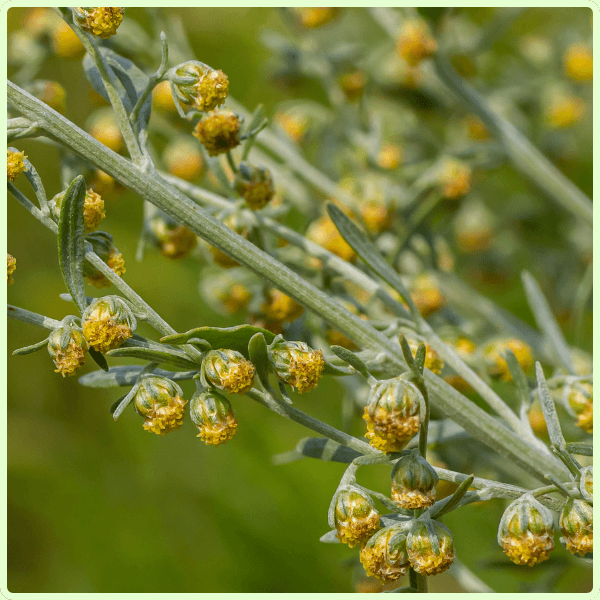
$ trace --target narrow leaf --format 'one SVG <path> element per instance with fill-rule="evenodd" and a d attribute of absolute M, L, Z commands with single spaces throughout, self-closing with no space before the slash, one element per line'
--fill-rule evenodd
<path fill-rule="evenodd" d="M 326 360 L 325 365 L 323 371 L 323 375 L 336 376 L 343 376 L 354 375 L 356 372 L 354 368 L 350 366 L 342 366 L 336 365 Z"/>
<path fill-rule="evenodd" d="M 385 260 L 371 240 L 363 233 L 343 211 L 333 204 L 329 202 L 327 209 L 330 217 L 336 226 L 339 232 L 345 240 L 367 264 L 376 273 L 397 291 L 409 305 L 413 314 L 418 314 L 418 311 L 412 299 L 401 278 L 396 272 Z"/>
<path fill-rule="evenodd" d="M 430 511 L 431 518 L 439 518 L 450 511 L 458 505 L 472 484 L 474 479 L 474 475 L 471 475 L 462 482 L 449 499 L 444 499 L 440 504 L 439 508 L 433 507 Z"/>
<path fill-rule="evenodd" d="M 108 372 L 109 370 L 108 364 L 103 354 L 100 352 L 90 347 L 88 350 L 88 352 L 92 358 L 96 363 L 104 372 Z"/>
<path fill-rule="evenodd" d="M 114 414 L 115 411 L 119 405 L 126 396 L 127 395 L 124 395 L 119 398 L 110 406 L 109 411 L 112 414 L 110 415 Z"/>
<path fill-rule="evenodd" d="M 138 389 L 138 385 L 134 385 L 130 392 L 122 398 L 118 405 L 112 413 L 113 415 L 113 419 L 116 421 L 126 408 L 131 402 L 134 398 Z"/>
<path fill-rule="evenodd" d="M 328 532 L 322 536 L 321 537 L 319 541 L 323 543 L 341 543 L 337 536 L 336 537 L 337 531 L 333 530 Z"/>
<path fill-rule="evenodd" d="M 134 385 L 139 375 L 144 368 L 140 365 L 132 365 L 128 366 L 123 366 L 111 367 L 108 372 L 100 371 L 95 371 L 82 376 L 78 380 L 80 384 L 87 387 L 98 388 L 124 387 Z M 198 371 L 198 369 L 184 372 L 176 372 L 157 369 L 153 373 L 168 378 L 175 381 L 191 380 Z"/>
<path fill-rule="evenodd" d="M 350 365 L 365 378 L 369 380 L 370 376 L 366 364 L 354 353 L 347 349 L 333 344 L 330 348 L 336 355 Z"/>
<path fill-rule="evenodd" d="M 248 344 L 248 352 L 250 360 L 255 367 L 257 377 L 265 390 L 270 390 L 271 386 L 269 380 L 269 360 L 267 344 L 264 335 L 260 332 L 252 336 Z"/>
<path fill-rule="evenodd" d="M 574 370 L 569 347 L 542 291 L 539 285 L 530 273 L 523 271 L 521 276 L 529 305 L 538 326 L 542 331 L 552 351 L 560 363 L 569 373 L 574 374 Z"/>
<path fill-rule="evenodd" d="M 518 397 L 520 403 L 519 414 L 522 420 L 526 420 L 530 409 L 531 399 L 528 382 L 522 368 L 512 350 L 508 349 L 505 352 L 505 358 L 517 390 Z"/>
<path fill-rule="evenodd" d="M 11 354 L 17 356 L 22 355 L 26 355 L 37 351 L 47 346 L 48 342 L 48 337 L 35 344 L 18 349 L 13 351 Z"/>
<path fill-rule="evenodd" d="M 135 347 L 121 347 L 109 351 L 105 354 L 112 357 L 125 357 L 146 360 L 160 364 L 164 363 L 168 363 L 181 368 L 188 369 L 198 369 L 199 365 L 195 363 L 184 355 L 168 349 L 158 350 L 153 348 Z"/>
<path fill-rule="evenodd" d="M 536 373 L 538 385 L 538 393 L 551 442 L 559 448 L 565 448 L 565 440 L 560 425 L 554 402 L 549 392 L 543 370 L 539 362 L 536 362 Z"/>
<path fill-rule="evenodd" d="M 58 228 L 58 240 L 59 262 L 65 284 L 81 313 L 86 309 L 86 299 L 83 282 L 83 269 L 85 234 L 85 228 L 83 211 L 86 191 L 85 186 L 85 179 L 81 176 L 77 176 L 70 185 L 63 199 Z"/>
<path fill-rule="evenodd" d="M 574 454 L 582 456 L 593 456 L 593 445 L 588 443 L 580 442 L 575 442 L 566 444 L 566 449 L 570 454 Z"/>

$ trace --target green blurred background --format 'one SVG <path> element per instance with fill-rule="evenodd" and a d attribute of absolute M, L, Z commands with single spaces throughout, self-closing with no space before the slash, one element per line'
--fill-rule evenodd
<path fill-rule="evenodd" d="M 8 359 L 8 589 L 14 592 L 352 592 L 356 552 L 344 546 L 320 544 L 319 537 L 327 531 L 327 507 L 345 466 L 308 460 L 273 467 L 271 455 L 289 450 L 308 432 L 242 397 L 234 403 L 240 423 L 235 440 L 219 448 L 207 447 L 196 438 L 194 425 L 186 420 L 179 433 L 163 437 L 148 435 L 134 411 L 128 411 L 115 424 L 107 410 L 120 391 L 80 388 L 76 377 L 63 379 L 54 373 L 52 362 L 45 352 Z M 319 88 L 307 81 L 288 89 L 270 79 L 266 64 L 270 54 L 257 39 L 266 27 L 284 33 L 286 28 L 277 9 L 194 9 L 167 9 L 182 16 L 197 58 L 229 74 L 231 94 L 251 108 L 261 102 L 270 116 L 278 103 L 289 98 L 322 97 Z M 228 326 L 236 321 L 213 313 L 197 293 L 199 266 L 191 259 L 172 263 L 151 249 L 142 264 L 134 260 L 142 211 L 142 200 L 127 191 L 115 201 L 108 200 L 105 224 L 127 261 L 126 281 L 179 332 L 201 325 Z M 458 557 L 497 591 L 527 591 L 538 579 L 556 578 L 556 591 L 590 591 L 591 570 L 577 566 L 561 547 L 548 562 L 534 570 L 511 566 L 494 540 L 504 503 L 495 501 L 458 510 L 444 518 L 453 533 Z M 15 281 L 8 294 L 10 303 L 59 319 L 73 309 L 58 297 L 65 290 L 59 274 L 55 237 L 27 214 L 16 202 L 8 201 L 8 251 L 18 259 Z M 517 231 L 525 249 L 501 288 L 472 283 L 533 325 L 518 278 L 519 269 L 527 266 L 542 282 L 555 281 L 565 257 L 554 221 Z M 67 116 L 81 127 L 93 108 L 87 101 L 89 86 L 76 60 L 50 58 L 43 78 L 59 81 L 67 91 Z M 549 35 L 564 27 L 589 28 L 589 10 L 527 10 L 510 31 Z M 309 395 L 296 398 L 298 407 L 338 428 L 341 424 L 340 411 L 343 387 L 328 379 Z M 18 143 L 38 169 L 50 196 L 60 191 L 57 150 L 33 141 Z M 591 141 L 582 124 L 581 139 L 590 146 L 584 153 L 562 159 L 561 168 L 585 191 L 591 194 Z M 486 175 L 500 202 L 528 188 L 521 178 L 507 166 Z M 8 351 L 39 341 L 43 332 L 30 325 L 8 321 Z M 374 468 L 360 473 L 365 486 L 386 491 L 388 472 Z M 447 573 L 430 580 L 430 591 L 462 591 Z M 21 28 L 24 9 L 12 8 L 8 12 L 9 32 Z M 551 252 L 558 256 L 556 269 L 540 268 L 535 258 Z M 498 62 L 513 51 L 509 35 L 497 42 Z M 493 9 L 471 10 L 474 23 L 488 19 Z M 144 18 L 141 9 L 127 9 L 126 18 Z M 347 28 L 362 18 L 356 8 Z M 80 373 L 95 370 L 90 360 Z M 591 343 L 591 327 L 584 339 L 587 348 Z M 374 25 L 367 35 L 381 35 Z M 140 335 L 153 335 L 142 326 Z M 183 384 L 188 398 L 192 387 Z"/>

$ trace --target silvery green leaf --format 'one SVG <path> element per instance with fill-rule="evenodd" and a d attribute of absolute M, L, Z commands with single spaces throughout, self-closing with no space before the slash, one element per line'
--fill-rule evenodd
<path fill-rule="evenodd" d="M 114 357 L 120 357 L 135 358 L 155 362 L 159 364 L 168 363 L 180 368 L 189 369 L 199 368 L 199 365 L 195 363 L 182 353 L 166 348 L 159 350 L 154 348 L 138 347 L 120 347 L 105 353 L 109 356 Z"/>
<path fill-rule="evenodd" d="M 541 405 L 551 442 L 559 448 L 565 448 L 565 440 L 561 428 L 554 402 L 549 392 L 543 370 L 539 362 L 536 362 L 536 374 L 538 385 L 538 392 Z"/>
<path fill-rule="evenodd" d="M 523 271 L 521 276 L 529 305 L 538 326 L 542 331 L 547 340 L 552 351 L 560 363 L 569 373 L 574 374 L 574 370 L 571 357 L 571 353 L 568 345 L 544 295 L 539 285 L 530 273 Z"/>
<path fill-rule="evenodd" d="M 138 385 L 134 385 L 134 387 L 123 397 L 119 401 L 119 402 L 113 411 L 111 405 L 111 411 L 115 422 L 134 398 L 138 389 Z"/>
<path fill-rule="evenodd" d="M 529 391 L 529 386 L 524 372 L 512 350 L 507 349 L 504 354 L 514 383 L 515 383 L 520 404 L 520 409 L 518 414 L 520 414 L 522 419 L 529 413 L 531 402 L 531 397 Z"/>
<path fill-rule="evenodd" d="M 354 368 L 358 372 L 367 379 L 370 377 L 367 367 L 363 361 L 354 353 L 347 349 L 336 345 L 332 345 L 334 346 L 330 346 L 331 351 L 335 353 L 336 355 Z"/>
<path fill-rule="evenodd" d="M 83 211 L 86 191 L 85 180 L 82 176 L 78 176 L 72 182 L 65 194 L 61 207 L 58 229 L 58 240 L 59 262 L 65 284 L 80 312 L 84 311 L 87 306 L 83 283 L 83 264 L 85 252 L 84 248 L 85 238 L 85 228 Z"/>
<path fill-rule="evenodd" d="M 304 438 L 297 443 L 296 450 L 301 456 L 309 457 L 327 461 L 337 462 L 349 464 L 356 458 L 363 455 L 357 451 L 344 446 L 332 440 L 325 438 Z"/>
<path fill-rule="evenodd" d="M 322 536 L 321 537 L 319 541 L 323 543 L 341 543 L 339 539 L 336 536 L 337 532 L 336 530 L 332 530 Z"/>
<path fill-rule="evenodd" d="M 137 100 L 148 84 L 149 78 L 133 63 L 107 47 L 100 46 L 99 50 L 106 62 L 109 72 L 113 77 L 113 83 L 120 97 L 127 112 L 130 113 L 135 105 Z M 83 60 L 83 65 L 86 76 L 96 92 L 100 94 L 105 100 L 110 101 L 103 82 L 91 56 L 86 53 Z M 150 94 L 139 113 L 138 122 L 141 130 L 146 128 L 150 117 L 152 98 Z"/>
<path fill-rule="evenodd" d="M 326 360 L 325 365 L 323 371 L 323 375 L 338 376 L 343 376 L 352 375 L 356 373 L 355 369 L 350 366 L 344 366 L 336 365 Z"/>
<path fill-rule="evenodd" d="M 583 456 L 593 456 L 593 445 L 588 443 L 580 442 L 575 442 L 566 444 L 566 449 L 569 453 L 578 455 Z"/>
<path fill-rule="evenodd" d="M 264 336 L 260 331 L 252 336 L 248 344 L 248 352 L 249 358 L 256 370 L 256 374 L 260 382 L 267 391 L 271 391 L 271 386 L 269 380 L 269 360 L 267 344 Z"/>
<path fill-rule="evenodd" d="M 21 348 L 16 350 L 12 352 L 12 355 L 18 356 L 21 355 L 26 355 L 37 351 L 47 346 L 48 342 L 48 337 L 39 342 L 32 345 Z"/>
<path fill-rule="evenodd" d="M 401 278 L 396 272 L 385 260 L 371 240 L 367 237 L 342 210 L 332 203 L 328 203 L 327 208 L 330 217 L 336 226 L 339 232 L 345 240 L 367 264 L 376 273 L 397 291 L 412 308 L 414 304 L 412 299 Z"/>
<path fill-rule="evenodd" d="M 472 484 L 474 479 L 474 475 L 471 475 L 461 483 L 450 498 L 446 498 L 436 504 L 429 510 L 431 518 L 438 518 L 447 513 L 457 506 L 463 498 Z"/>
<path fill-rule="evenodd" d="M 131 365 L 129 366 L 123 366 L 111 367 L 108 372 L 100 371 L 95 371 L 82 376 L 78 380 L 81 385 L 94 388 L 108 388 L 134 385 L 137 379 L 144 367 L 139 365 Z M 175 381 L 190 380 L 197 374 L 198 370 L 182 372 L 175 372 L 157 369 L 152 372 L 157 375 L 165 377 Z"/>
<path fill-rule="evenodd" d="M 88 350 L 88 352 L 92 358 L 101 369 L 106 372 L 109 370 L 108 364 L 103 354 L 95 349 L 90 347 Z"/>

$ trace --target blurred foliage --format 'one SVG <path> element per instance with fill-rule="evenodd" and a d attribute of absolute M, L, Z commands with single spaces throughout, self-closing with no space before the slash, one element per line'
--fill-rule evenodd
<path fill-rule="evenodd" d="M 356 553 L 340 545 L 320 544 L 319 537 L 327 531 L 327 508 L 344 466 L 310 460 L 274 467 L 269 457 L 290 449 L 307 431 L 240 397 L 234 404 L 241 425 L 234 441 L 220 448 L 207 447 L 195 439 L 195 428 L 186 421 L 180 435 L 161 437 L 146 434 L 132 410 L 115 424 L 107 411 L 117 396 L 116 390 L 86 389 L 53 373 L 50 358 L 43 352 L 23 357 L 8 356 L 8 585 L 10 592 L 352 592 Z M 500 305 L 534 325 L 518 276 L 524 267 L 534 275 L 561 316 L 568 342 L 574 341 L 571 313 L 573 281 L 580 281 L 586 266 L 575 250 L 577 232 L 566 232 L 572 223 L 560 209 L 552 208 L 552 218 L 540 219 L 540 211 L 548 210 L 547 200 L 505 162 L 475 175 L 473 196 L 492 210 L 498 223 L 498 239 L 490 250 L 459 257 L 457 273 Z M 545 66 L 532 68 L 537 78 L 523 93 L 516 79 L 510 89 L 511 71 L 529 60 L 522 50 L 528 43 L 549 46 L 553 77 L 561 71 L 553 47 L 590 34 L 590 11 L 582 9 L 529 9 L 521 12 L 478 61 L 479 79 L 490 90 L 501 88 L 519 97 L 518 126 L 578 187 L 592 194 L 591 89 L 580 89 L 588 113 L 572 130 L 550 131 L 544 124 L 539 100 L 546 85 Z M 165 11 L 182 17 L 196 58 L 228 74 L 231 94 L 251 109 L 261 102 L 271 117 L 281 102 L 296 99 L 324 100 L 323 90 L 313 81 L 278 69 L 259 37 L 268 29 L 288 36 L 287 22 L 277 9 L 179 8 Z M 237 324 L 237 318 L 219 315 L 198 296 L 199 265 L 192 258 L 172 263 L 150 248 L 142 264 L 134 261 L 143 203 L 127 190 L 118 197 L 106 196 L 106 226 L 126 259 L 126 281 L 179 332 L 203 325 L 226 326 Z M 508 562 L 496 542 L 497 526 L 505 504 L 497 500 L 464 508 L 446 516 L 460 560 L 496 591 L 511 592 L 540 590 L 588 592 L 592 574 L 559 547 L 548 562 L 535 569 L 518 568 Z M 17 259 L 16 281 L 9 294 L 11 303 L 59 319 L 71 309 L 59 297 L 65 290 L 59 274 L 55 237 L 14 202 L 8 202 L 8 249 Z M 43 77 L 58 81 L 66 89 L 66 115 L 82 128 L 95 107 L 78 59 L 49 58 Z M 299 408 L 339 428 L 344 387 L 327 379 L 312 394 L 294 399 Z M 405 102 L 441 136 L 453 134 L 459 124 L 443 108 L 415 94 L 392 90 L 389 95 Z M 32 140 L 18 143 L 34 163 L 51 197 L 61 190 L 57 150 Z M 357 35 L 365 45 L 380 39 L 381 31 L 358 9 L 347 9 L 336 26 L 346 39 Z M 480 448 L 475 443 L 440 451 L 440 459 L 465 472 L 474 468 Z M 34 326 L 8 321 L 9 351 L 38 341 L 43 336 Z M 453 17 L 472 28 L 484 28 L 496 13 L 495 9 L 455 9 Z M 361 473 L 365 487 L 387 491 L 388 472 L 378 467 Z M 448 573 L 429 580 L 430 591 L 462 591 Z M 9 33 L 21 29 L 25 9 L 9 8 Z M 152 21 L 142 9 L 131 8 L 125 14 L 150 30 Z M 586 312 L 580 345 L 591 350 L 591 312 Z M 476 475 L 510 477 L 498 462 L 486 474 L 478 463 Z M 322 40 L 333 30 L 315 31 Z M 81 373 L 96 369 L 90 360 Z M 452 238 L 448 224 L 440 232 Z M 193 387 L 183 384 L 188 398 Z"/>

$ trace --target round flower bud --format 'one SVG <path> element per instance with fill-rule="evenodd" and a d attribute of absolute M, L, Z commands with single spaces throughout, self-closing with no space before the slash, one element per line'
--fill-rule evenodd
<path fill-rule="evenodd" d="M 333 514 L 335 526 L 337 532 L 336 536 L 341 542 L 346 544 L 350 547 L 354 547 L 368 540 L 380 527 L 380 516 L 370 498 L 360 490 L 356 488 L 348 488 L 340 491 L 337 495 Z"/>
<path fill-rule="evenodd" d="M 199 111 L 208 112 L 213 110 L 224 103 L 227 97 L 229 84 L 228 77 L 220 70 L 207 69 L 196 62 L 188 62 L 176 69 L 173 81 L 177 96 L 182 103 L 188 105 L 194 105 Z"/>
<path fill-rule="evenodd" d="M 441 308 L 446 304 L 446 300 L 441 292 L 435 279 L 431 275 L 424 274 L 416 277 L 413 282 L 410 291 L 414 301 L 421 315 L 426 318 Z"/>
<path fill-rule="evenodd" d="M 87 123 L 87 127 L 88 133 L 98 141 L 115 152 L 119 152 L 123 146 L 124 142 L 121 131 L 119 127 L 118 122 L 111 108 L 104 108 L 98 110 L 93 113 Z"/>
<path fill-rule="evenodd" d="M 172 175 L 181 179 L 192 182 L 199 178 L 202 174 L 203 170 L 203 160 L 197 142 L 187 137 L 179 137 L 165 147 L 162 157 L 162 159 L 168 172 Z"/>
<path fill-rule="evenodd" d="M 561 96 L 557 96 L 547 107 L 545 116 L 546 120 L 550 127 L 555 128 L 567 128 L 579 122 L 586 112 L 586 107 L 584 101 L 580 98 L 570 94 L 566 94 Z"/>
<path fill-rule="evenodd" d="M 177 113 L 177 108 L 171 92 L 171 86 L 169 80 L 164 80 L 155 86 L 152 95 L 152 105 L 154 109 L 169 113 Z"/>
<path fill-rule="evenodd" d="M 371 387 L 368 401 L 363 417 L 367 424 L 367 431 L 366 435 L 371 445 L 385 453 L 400 452 L 418 431 L 420 426 L 420 408 L 422 396 L 419 390 L 404 377 L 400 376 L 392 379 L 379 381 Z"/>
<path fill-rule="evenodd" d="M 438 354 L 429 344 L 425 344 L 426 352 L 424 366 L 431 371 L 439 375 L 442 371 L 444 367 L 444 361 Z M 406 339 L 413 355 L 415 355 L 420 344 L 417 340 Z"/>
<path fill-rule="evenodd" d="M 173 259 L 183 258 L 189 254 L 197 245 L 197 236 L 185 226 L 178 224 L 164 213 L 158 213 L 150 219 L 149 227 L 154 236 L 163 256 Z"/>
<path fill-rule="evenodd" d="M 201 380 L 205 387 L 215 387 L 230 393 L 238 393 L 242 394 L 247 392 L 253 387 L 255 368 L 251 362 L 245 359 L 243 355 L 236 351 L 228 349 L 221 349 L 219 350 L 212 350 L 208 352 L 202 362 L 201 373 Z"/>
<path fill-rule="evenodd" d="M 348 101 L 354 101 L 360 99 L 362 96 L 365 88 L 366 78 L 364 73 L 360 71 L 355 71 L 341 76 L 339 80 L 339 84 L 345 96 Z"/>
<path fill-rule="evenodd" d="M 230 403 L 227 398 L 215 392 L 209 391 L 203 392 L 196 392 L 193 396 L 190 402 L 190 415 L 193 422 L 198 428 L 200 433 L 196 436 L 208 445 L 219 445 L 232 439 L 236 432 L 238 423 Z"/>
<path fill-rule="evenodd" d="M 7 253 L 7 286 L 14 284 L 14 279 L 12 275 L 16 269 L 16 260 L 14 257 Z"/>
<path fill-rule="evenodd" d="M 593 552 L 593 508 L 586 502 L 582 500 L 570 498 L 566 503 L 563 508 L 560 515 L 559 522 L 566 546 L 569 552 L 583 556 L 588 553 Z"/>
<path fill-rule="evenodd" d="M 204 117 L 197 125 L 193 134 L 204 146 L 210 156 L 215 156 L 229 151 L 239 145 L 240 141 L 239 133 L 240 129 L 240 121 L 236 115 L 232 112 L 227 110 L 215 110 Z"/>
<path fill-rule="evenodd" d="M 301 117 L 283 112 L 275 114 L 274 120 L 283 130 L 287 135 L 290 138 L 297 143 L 301 142 L 306 132 L 309 125 L 308 117 Z"/>
<path fill-rule="evenodd" d="M 302 315 L 304 311 L 304 307 L 279 290 L 273 288 L 268 291 L 266 301 L 261 305 L 261 309 L 265 317 L 269 320 L 283 322 L 290 322 L 294 321 Z"/>
<path fill-rule="evenodd" d="M 65 112 L 66 92 L 63 86 L 56 82 L 52 81 L 41 81 L 37 80 L 27 91 L 29 91 L 43 102 L 53 109 L 62 114 Z"/>
<path fill-rule="evenodd" d="M 580 491 L 582 495 L 583 499 L 590 502 L 593 501 L 593 466 L 588 466 L 581 469 L 581 475 L 579 487 Z"/>
<path fill-rule="evenodd" d="M 71 375 L 85 363 L 85 354 L 88 349 L 88 345 L 81 329 L 72 325 L 63 325 L 56 329 L 50 334 L 48 342 L 48 352 L 53 358 L 56 367 L 55 372 L 61 373 L 64 378 L 67 375 Z"/>
<path fill-rule="evenodd" d="M 101 196 L 90 188 L 85 192 L 84 209 L 84 216 L 85 230 L 86 234 L 92 232 L 98 228 L 101 222 L 106 217 L 104 201 Z M 66 190 L 54 196 L 49 203 L 53 217 L 58 220 L 60 216 L 60 212 L 66 192 Z"/>
<path fill-rule="evenodd" d="M 397 462 L 392 473 L 392 500 L 402 508 L 409 509 L 416 509 L 425 508 L 433 505 L 436 499 L 436 486 L 439 480 L 436 472 L 430 464 L 418 454 L 418 450 L 413 450 L 410 455 L 401 457 Z"/>
<path fill-rule="evenodd" d="M 469 166 L 457 160 L 450 159 L 445 161 L 440 177 L 440 183 L 442 194 L 447 200 L 457 200 L 469 192 L 472 184 L 472 173 Z"/>
<path fill-rule="evenodd" d="M 590 50 L 585 44 L 574 44 L 567 49 L 563 57 L 563 63 L 565 72 L 568 77 L 578 82 L 592 81 L 593 77 L 593 58 Z"/>
<path fill-rule="evenodd" d="M 569 405 L 577 415 L 577 425 L 585 431 L 589 433 L 593 433 L 593 388 L 592 384 L 586 383 L 580 383 L 570 391 L 568 398 Z"/>
<path fill-rule="evenodd" d="M 95 36 L 106 39 L 116 34 L 118 28 L 123 20 L 124 10 L 122 7 L 95 7 L 87 8 L 78 7 L 73 10 L 74 18 L 83 30 Z"/>
<path fill-rule="evenodd" d="M 426 23 L 421 20 L 410 20 L 405 22 L 403 26 L 396 44 L 397 51 L 409 66 L 413 67 L 417 65 L 424 59 L 431 57 L 437 51 L 437 44 L 435 40 L 431 35 L 430 31 Z"/>
<path fill-rule="evenodd" d="M 125 263 L 122 255 L 112 243 L 112 236 L 105 232 L 93 232 L 86 237 L 87 241 L 91 243 L 94 251 L 117 275 L 121 276 L 125 271 Z M 110 287 L 112 284 L 105 276 L 94 267 L 85 261 L 83 267 L 83 274 L 87 279 L 89 284 L 99 288 Z"/>
<path fill-rule="evenodd" d="M 241 163 L 235 181 L 235 189 L 245 200 L 249 208 L 253 210 L 258 210 L 264 208 L 273 198 L 275 191 L 271 175 L 268 169 L 253 167 L 245 163 Z"/>
<path fill-rule="evenodd" d="M 63 58 L 78 58 L 84 51 L 84 47 L 76 34 L 70 26 L 60 18 L 51 33 L 52 43 L 52 48 L 56 56 Z"/>
<path fill-rule="evenodd" d="M 367 574 L 380 580 L 385 583 L 393 582 L 405 574 L 409 566 L 409 561 L 406 546 L 406 527 L 398 526 L 390 526 L 376 532 L 360 550 L 360 560 Z"/>
<path fill-rule="evenodd" d="M 322 375 L 325 364 L 322 352 L 318 350 L 313 350 L 304 342 L 293 341 L 287 342 L 279 334 L 269 347 L 268 352 L 270 365 L 279 379 L 297 389 L 299 394 L 310 391 L 316 387 Z"/>
<path fill-rule="evenodd" d="M 331 7 L 329 8 L 295 8 L 294 10 L 299 17 L 302 26 L 309 28 L 318 28 L 332 21 L 338 14 L 340 10 L 338 7 Z"/>
<path fill-rule="evenodd" d="M 505 511 L 501 519 L 498 532 L 498 542 L 512 562 L 516 564 L 532 566 L 549 558 L 549 554 L 554 548 L 553 514 L 530 494 L 526 494 L 510 504 Z"/>
<path fill-rule="evenodd" d="M 399 167 L 403 159 L 403 152 L 401 147 L 395 144 L 387 143 L 383 144 L 377 158 L 377 165 L 381 168 L 387 170 L 393 170 Z"/>
<path fill-rule="evenodd" d="M 9 182 L 14 182 L 21 173 L 25 172 L 27 168 L 23 160 L 27 158 L 24 154 L 24 152 L 13 151 L 7 148 L 7 178 Z"/>
<path fill-rule="evenodd" d="M 514 354 L 523 370 L 526 371 L 533 366 L 534 360 L 531 348 L 523 341 L 513 338 L 506 338 L 493 341 L 485 347 L 484 354 L 490 375 L 500 378 L 505 381 L 511 381 L 512 377 L 507 363 L 503 355 L 506 350 L 511 350 Z"/>
<path fill-rule="evenodd" d="M 356 258 L 356 253 L 340 234 L 334 224 L 328 216 L 324 216 L 312 222 L 306 234 L 307 239 L 325 248 L 329 251 L 346 261 L 351 262 Z"/>
<path fill-rule="evenodd" d="M 150 431 L 162 436 L 181 427 L 184 417 L 186 401 L 182 398 L 183 392 L 179 385 L 163 376 L 145 375 L 140 379 L 134 399 L 134 406 L 137 413 L 144 418 L 143 426 L 145 430 Z"/>
<path fill-rule="evenodd" d="M 406 547 L 410 562 L 415 571 L 424 575 L 433 575 L 441 573 L 450 567 L 454 560 L 454 553 L 453 540 L 450 530 L 439 522 L 429 519 L 415 520 L 407 536 Z"/>
<path fill-rule="evenodd" d="M 96 350 L 103 353 L 118 347 L 126 340 L 132 336 L 137 324 L 136 320 L 128 304 L 121 298 L 117 296 L 107 296 L 93 300 L 82 313 L 83 333 L 89 345 Z"/>

